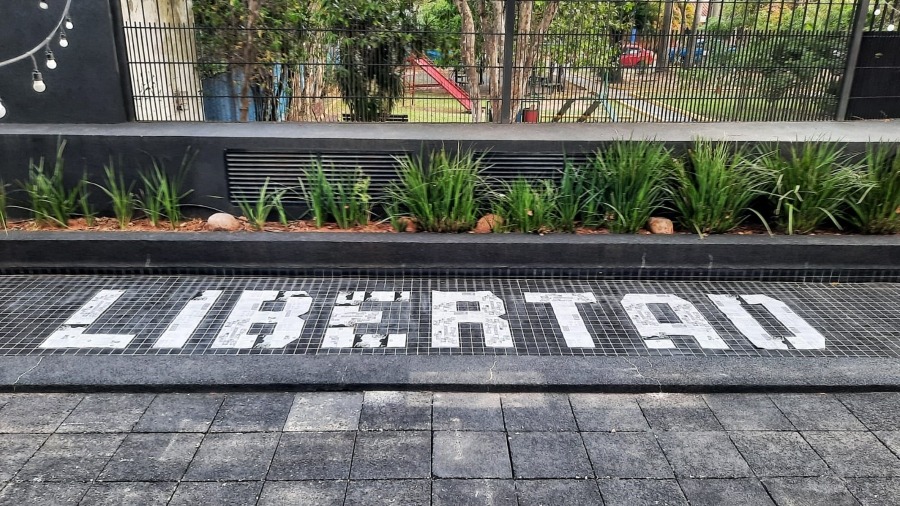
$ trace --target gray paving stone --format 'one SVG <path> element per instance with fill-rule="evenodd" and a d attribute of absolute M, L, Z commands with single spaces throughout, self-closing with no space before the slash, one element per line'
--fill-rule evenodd
<path fill-rule="evenodd" d="M 39 434 L 4 434 L 0 436 L 0 482 L 5 482 L 11 479 L 25 463 L 29 459 L 30 459 L 47 438 L 47 435 Z"/>
<path fill-rule="evenodd" d="M 279 431 L 283 428 L 294 399 L 294 393 L 242 393 L 227 395 L 210 428 L 210 432 L 252 432 Z"/>
<path fill-rule="evenodd" d="M 366 391 L 359 423 L 359 430 L 431 430 L 432 393 L 427 392 L 370 391 Z"/>
<path fill-rule="evenodd" d="M 873 433 L 894 453 L 894 454 L 900 456 L 900 430 L 895 430 L 891 431 L 877 431 Z"/>
<path fill-rule="evenodd" d="M 900 476 L 900 459 L 895 455 L 871 433 L 867 432 L 845 431 L 830 431 L 828 432 L 802 432 L 803 436 L 812 447 L 838 475 L 846 477 L 881 477 Z"/>
<path fill-rule="evenodd" d="M 354 444 L 355 432 L 344 431 L 340 432 L 314 433 L 310 432 L 286 433 L 282 435 L 267 477 L 268 480 L 317 480 L 348 479 Z"/>
<path fill-rule="evenodd" d="M 789 431 L 794 430 L 793 426 L 766 394 L 710 394 L 703 397 L 718 420 L 726 430 L 732 431 L 755 430 L 759 431 L 768 430 L 774 431 L 778 430 Z"/>
<path fill-rule="evenodd" d="M 0 433 L 53 433 L 57 428 L 82 399 L 82 395 L 62 394 L 17 394 L 9 396 L 8 401 L 0 411 Z"/>
<path fill-rule="evenodd" d="M 263 482 L 259 481 L 244 482 L 224 481 L 222 482 L 208 482 L 204 483 L 188 482 L 181 482 L 177 487 L 170 501 L 167 506 L 196 506 L 201 504 L 206 505 L 232 505 L 236 506 L 256 504 Z"/>
<path fill-rule="evenodd" d="M 263 487 L 258 506 L 343 506 L 347 485 L 347 481 L 267 481 Z"/>
<path fill-rule="evenodd" d="M 672 431 L 714 431 L 723 429 L 701 395 L 696 395 L 664 393 L 665 394 L 649 394 L 637 396 L 637 400 L 650 426 L 655 430 Z"/>
<path fill-rule="evenodd" d="M 657 443 L 654 435 L 650 433 L 605 433 L 593 433 L 583 432 L 582 437 L 595 472 L 596 476 L 602 478 L 674 478 L 673 471 Z"/>
<path fill-rule="evenodd" d="M 363 401 L 363 392 L 314 392 L 312 393 L 299 393 L 295 395 L 294 402 L 284 427 L 284 431 L 334 431 L 357 430 Z"/>
<path fill-rule="evenodd" d="M 845 485 L 854 496 L 865 506 L 896 506 L 900 501 L 900 479 L 894 478 L 854 478 L 845 480 Z"/>
<path fill-rule="evenodd" d="M 751 477 L 751 470 L 732 443 L 727 434 L 723 432 L 663 432 L 658 435 L 660 445 L 679 478 L 734 478 Z"/>
<path fill-rule="evenodd" d="M 431 433 L 426 431 L 385 431 L 383 432 L 358 432 L 354 451 L 351 472 L 351 479 L 431 478 Z"/>
<path fill-rule="evenodd" d="M 662 480 L 646 479 L 627 480 L 617 479 L 603 479 L 598 482 L 606 506 L 642 506 L 646 505 L 663 506 L 686 505 L 688 504 L 677 482 L 669 479 Z"/>
<path fill-rule="evenodd" d="M 730 433 L 732 440 L 756 475 L 762 477 L 792 476 L 796 477 L 809 476 L 819 476 L 827 473 L 828 467 L 798 432 L 775 432 L 771 431 L 757 432 L 747 431 Z"/>
<path fill-rule="evenodd" d="M 568 398 L 565 394 L 541 393 L 517 393 L 515 394 L 501 394 L 501 402 L 507 431 L 577 431 L 575 420 Z"/>
<path fill-rule="evenodd" d="M 209 428 L 224 399 L 224 395 L 218 394 L 197 393 L 185 394 L 179 393 L 175 394 L 160 394 L 155 397 L 133 430 L 137 432 L 206 432 Z"/>
<path fill-rule="evenodd" d="M 870 430 L 894 430 L 900 427 L 900 392 L 873 392 L 871 393 L 855 393 L 839 394 L 838 397 L 859 420 Z"/>
<path fill-rule="evenodd" d="M 345 501 L 345 505 L 366 506 L 400 505 L 407 506 L 429 506 L 431 499 L 431 485 L 429 480 L 361 480 L 350 482 Z"/>
<path fill-rule="evenodd" d="M 774 504 L 763 486 L 755 479 L 680 479 L 679 483 L 683 492 L 692 506 L 762 506 Z"/>
<path fill-rule="evenodd" d="M 477 479 L 447 479 L 443 480 L 433 480 L 432 485 L 432 506 L 517 506 L 516 492 L 513 480 Z"/>
<path fill-rule="evenodd" d="M 173 494 L 176 487 L 176 483 L 155 482 L 151 483 L 145 482 L 117 482 L 115 483 L 95 483 L 87 492 L 81 502 L 80 506 L 142 506 L 167 503 Z"/>
<path fill-rule="evenodd" d="M 835 397 L 829 394 L 770 394 L 769 397 L 786 416 L 798 430 L 804 431 L 811 430 L 865 430 L 865 428 L 849 410 Z"/>
<path fill-rule="evenodd" d="M 56 506 L 77 505 L 90 485 L 89 483 L 70 482 L 62 483 L 18 482 L 14 482 L 5 487 L 0 493 L 0 506 L 52 505 Z"/>
<path fill-rule="evenodd" d="M 125 434 L 55 434 L 50 436 L 44 444 L 22 468 L 16 478 L 24 480 L 59 481 L 85 481 L 97 478 L 124 438 Z"/>
<path fill-rule="evenodd" d="M 518 478 L 530 479 L 535 478 L 581 478 L 594 476 L 580 434 L 572 432 L 526 432 L 509 434 L 509 444 L 511 452 L 514 476 Z"/>
<path fill-rule="evenodd" d="M 57 433 L 114 432 L 129 432 L 134 426 L 145 411 L 155 396 L 151 394 L 87 394 L 83 399 L 57 429 Z"/>
<path fill-rule="evenodd" d="M 519 480 L 514 483 L 518 497 L 518 506 L 592 506 L 604 503 L 595 481 L 590 479 L 583 480 Z"/>
<path fill-rule="evenodd" d="M 580 431 L 649 431 L 649 426 L 636 399 L 633 395 L 617 394 L 570 394 L 569 397 Z"/>
<path fill-rule="evenodd" d="M 779 506 L 858 506 L 859 503 L 837 477 L 828 476 L 826 477 L 794 478 L 766 478 L 761 480 L 770 495 Z"/>
<path fill-rule="evenodd" d="M 496 393 L 452 393 L 438 392 L 433 394 L 433 430 L 503 431 L 504 426 L 500 395 Z"/>
<path fill-rule="evenodd" d="M 221 433 L 219 434 L 208 434 L 203 440 L 185 475 L 184 480 L 192 481 L 263 480 L 274 453 L 278 439 L 278 434 L 270 433 L 251 433 L 247 434 L 231 433 Z"/>
<path fill-rule="evenodd" d="M 101 474 L 99 479 L 110 481 L 176 481 L 181 479 L 200 445 L 203 435 L 192 433 L 129 433 Z"/>
<path fill-rule="evenodd" d="M 432 471 L 435 477 L 444 478 L 512 478 L 506 433 L 500 432 L 442 431 L 433 433 L 433 448 Z"/>

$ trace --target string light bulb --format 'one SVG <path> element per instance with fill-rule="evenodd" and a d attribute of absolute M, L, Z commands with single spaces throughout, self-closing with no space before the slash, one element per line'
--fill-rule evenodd
<path fill-rule="evenodd" d="M 38 5 L 39 5 L 40 8 L 44 10 L 48 9 L 49 7 L 48 3 L 44 0 L 41 0 Z"/>
<path fill-rule="evenodd" d="M 33 83 L 32 87 L 35 92 L 41 93 L 46 90 L 46 85 L 43 80 L 41 72 L 36 69 L 33 73 Z"/>
<path fill-rule="evenodd" d="M 60 31 L 59 38 L 59 45 L 64 48 L 68 47 L 69 43 L 66 35 L 64 31 Z"/>
<path fill-rule="evenodd" d="M 65 29 L 70 30 L 74 29 L 74 24 L 71 18 L 72 17 L 66 17 L 65 24 L 64 22 Z"/>
<path fill-rule="evenodd" d="M 7 112 L 7 110 L 2 102 L 2 100 L 0 100 L 0 119 L 4 118 L 6 116 Z"/>
<path fill-rule="evenodd" d="M 46 67 L 51 70 L 57 69 L 57 62 L 52 51 L 48 46 L 45 54 L 46 58 Z"/>

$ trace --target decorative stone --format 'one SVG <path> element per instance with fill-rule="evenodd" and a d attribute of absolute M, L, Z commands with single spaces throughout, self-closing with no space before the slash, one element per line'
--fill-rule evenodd
<path fill-rule="evenodd" d="M 651 217 L 648 222 L 648 228 L 652 234 L 674 234 L 674 229 L 673 222 L 667 218 L 655 217 Z"/>
<path fill-rule="evenodd" d="M 399 231 L 410 233 L 414 233 L 418 232 L 418 227 L 415 218 L 411 217 L 402 216 L 397 218 L 398 223 L 400 227 Z"/>
<path fill-rule="evenodd" d="M 240 221 L 229 213 L 215 213 L 208 218 L 207 223 L 208 230 L 217 231 L 235 231 L 241 229 L 242 226 Z"/>
<path fill-rule="evenodd" d="M 493 232 L 494 228 L 502 225 L 503 221 L 501 217 L 493 214 L 487 214 L 478 220 L 473 232 L 481 234 Z"/>

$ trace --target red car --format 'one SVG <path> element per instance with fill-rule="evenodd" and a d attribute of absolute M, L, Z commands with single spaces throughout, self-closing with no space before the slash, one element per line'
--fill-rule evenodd
<path fill-rule="evenodd" d="M 619 57 L 619 62 L 621 66 L 625 68 L 644 67 L 648 67 L 654 65 L 656 61 L 656 53 L 636 45 L 626 45 L 622 47 L 622 52 Z"/>

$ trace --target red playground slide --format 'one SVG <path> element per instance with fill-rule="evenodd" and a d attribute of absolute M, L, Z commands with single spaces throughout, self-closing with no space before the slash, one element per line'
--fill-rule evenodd
<path fill-rule="evenodd" d="M 449 93 L 464 107 L 467 112 L 471 112 L 472 106 L 472 102 L 466 91 L 443 75 L 437 67 L 427 58 L 423 56 L 410 56 L 409 60 L 423 70 L 439 84 L 444 89 Z"/>

